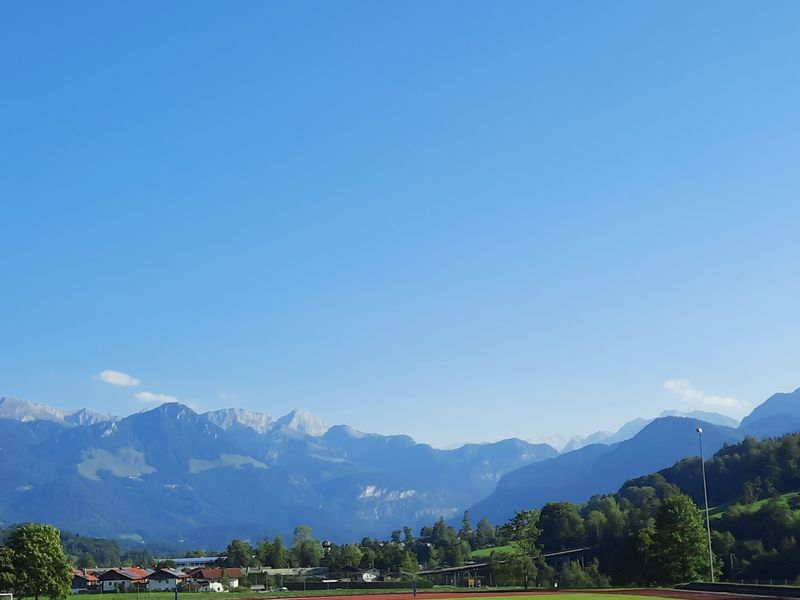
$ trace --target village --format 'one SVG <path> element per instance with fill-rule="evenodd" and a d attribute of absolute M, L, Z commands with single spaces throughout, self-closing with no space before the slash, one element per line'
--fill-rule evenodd
<path fill-rule="evenodd" d="M 84 569 L 74 569 L 71 587 L 72 594 L 171 591 L 202 592 L 224 592 L 246 587 L 251 591 L 288 591 L 288 586 L 299 589 L 316 589 L 353 584 L 387 583 L 393 580 L 391 576 L 383 575 L 376 569 L 357 569 L 349 566 L 336 573 L 331 573 L 327 567 L 283 568 L 256 567 L 243 569 L 236 567 L 229 568 L 213 566 L 218 557 L 211 557 L 207 559 L 181 558 L 170 561 L 176 567 L 162 567 L 154 569 L 127 567 Z M 280 582 L 270 587 L 269 582 Z"/>

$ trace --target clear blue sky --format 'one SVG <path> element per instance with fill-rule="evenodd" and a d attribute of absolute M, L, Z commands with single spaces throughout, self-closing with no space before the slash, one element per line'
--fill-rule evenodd
<path fill-rule="evenodd" d="M 0 222 L 0 393 L 65 407 L 86 407 L 125 414 L 148 407 L 163 393 L 205 410 L 226 406 L 247 407 L 279 415 L 299 406 L 327 421 L 384 433 L 406 433 L 435 444 L 611 429 L 634 416 L 652 416 L 664 408 L 715 409 L 739 417 L 770 394 L 800 385 L 800 2 L 558 2 L 5 2 L 0 9 Z M 138 386 L 110 385 L 96 376 L 108 369 L 139 379 Z"/>

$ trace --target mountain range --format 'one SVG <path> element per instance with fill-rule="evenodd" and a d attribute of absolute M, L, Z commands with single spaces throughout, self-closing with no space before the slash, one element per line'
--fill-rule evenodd
<path fill-rule="evenodd" d="M 663 414 L 655 419 L 634 419 L 615 432 L 575 438 L 560 453 L 548 444 L 512 439 L 486 444 L 470 444 L 448 450 L 434 448 L 403 435 L 387 436 L 362 432 L 346 425 L 326 426 L 310 413 L 298 409 L 278 419 L 245 409 L 224 409 L 201 414 L 175 402 L 122 418 L 83 410 L 69 411 L 9 398 L 0 398 L 0 483 L 6 491 L 0 498 L 0 526 L 23 521 L 44 521 L 82 534 L 164 543 L 187 547 L 220 546 L 235 537 L 254 539 L 277 533 L 288 534 L 297 524 L 309 524 L 318 536 L 343 541 L 385 535 L 394 528 L 427 526 L 437 518 L 454 519 L 467 507 L 475 520 L 485 516 L 498 525 L 518 510 L 557 500 L 581 501 L 616 489 L 627 479 L 668 467 L 681 458 L 698 453 L 696 427 L 702 426 L 706 455 L 747 435 L 774 436 L 800 429 L 800 389 L 790 394 L 775 394 L 738 424 L 716 413 Z"/>

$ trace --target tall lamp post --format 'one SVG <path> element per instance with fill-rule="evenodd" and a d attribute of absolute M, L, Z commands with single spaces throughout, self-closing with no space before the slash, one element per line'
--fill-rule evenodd
<path fill-rule="evenodd" d="M 706 522 L 707 535 L 709 558 L 709 564 L 711 583 L 715 583 L 713 557 L 711 544 L 710 521 L 706 477 L 704 462 L 702 439 L 702 435 L 703 431 L 701 427 L 697 427 L 696 431 L 698 434 L 700 449 L 701 466 L 705 504 Z"/>

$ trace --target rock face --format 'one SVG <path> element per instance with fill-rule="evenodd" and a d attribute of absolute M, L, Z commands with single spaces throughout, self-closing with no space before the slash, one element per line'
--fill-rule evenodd
<path fill-rule="evenodd" d="M 369 535 L 382 535 L 405 524 L 417 528 L 440 516 L 450 517 L 490 493 L 503 473 L 558 454 L 552 447 L 513 440 L 481 445 L 469 445 L 449 451 L 435 449 L 405 436 L 385 436 L 363 433 L 346 426 L 328 428 L 308 412 L 296 410 L 276 420 L 260 412 L 232 409 L 201 414 L 174 402 L 121 419 L 81 411 L 66 411 L 5 398 L 0 405 L 0 483 L 7 492 L 0 496 L 0 525 L 30 520 L 48 522 L 72 531 L 109 537 L 135 535 L 147 540 L 192 545 L 223 545 L 236 536 L 247 538 L 278 532 L 288 535 L 297 524 L 308 524 L 322 537 L 347 541 Z"/>

